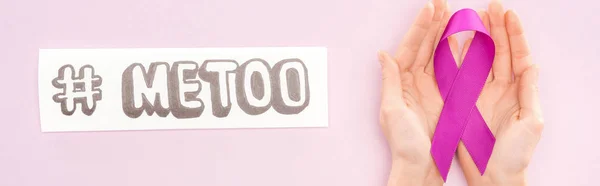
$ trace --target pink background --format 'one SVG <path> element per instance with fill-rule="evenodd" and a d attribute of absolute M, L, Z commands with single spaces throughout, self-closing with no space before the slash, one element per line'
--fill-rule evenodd
<path fill-rule="evenodd" d="M 263 186 L 320 185 L 361 186 L 384 185 L 389 167 L 388 149 L 377 124 L 380 75 L 375 53 L 379 49 L 392 51 L 425 1 L 397 0 L 350 1 L 344 0 L 254 0 L 250 1 L 216 0 L 96 0 L 92 1 L 70 0 L 0 0 L 0 76 L 2 103 L 0 107 L 0 186 L 71 186 L 140 185 L 153 186 L 174 185 Z M 37 60 L 39 48 L 180 47 L 234 47 L 239 46 L 326 46 L 329 50 L 329 129 L 185 130 L 130 132 L 40 133 L 37 87 Z M 525 24 L 535 60 L 542 67 L 540 91 L 547 126 L 528 171 L 530 185 L 596 185 L 592 178 L 600 173 L 600 149 L 596 137 L 600 126 L 597 120 L 600 90 L 597 74 L 600 67 L 597 42 L 600 31 L 600 17 L 595 3 L 558 0 L 540 2 L 515 0 L 505 2 L 506 7 L 516 9 Z M 485 8 L 487 1 L 450 1 L 452 8 Z M 460 169 L 455 162 L 447 185 L 466 185 Z"/>

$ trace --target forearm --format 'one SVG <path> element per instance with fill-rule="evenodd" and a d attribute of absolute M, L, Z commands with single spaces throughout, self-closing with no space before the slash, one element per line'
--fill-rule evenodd
<path fill-rule="evenodd" d="M 525 174 L 523 171 L 522 173 L 520 173 L 509 175 L 497 175 L 494 177 L 492 177 L 492 181 L 494 182 L 496 186 L 525 186 L 527 185 L 526 181 Z"/>
<path fill-rule="evenodd" d="M 467 178 L 468 185 L 479 186 L 526 186 L 527 184 L 524 175 L 518 175 L 503 177 L 498 177 L 496 178 L 484 176 L 474 175 L 475 176 L 471 176 L 471 178 Z"/>
<path fill-rule="evenodd" d="M 388 186 L 439 186 L 443 185 L 443 181 L 434 166 L 427 165 L 426 166 L 408 163 L 400 160 L 393 161 L 388 181 Z"/>

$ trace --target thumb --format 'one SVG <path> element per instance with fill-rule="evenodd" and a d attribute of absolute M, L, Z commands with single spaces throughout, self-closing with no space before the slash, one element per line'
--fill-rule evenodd
<path fill-rule="evenodd" d="M 402 102 L 402 87 L 400 71 L 398 65 L 392 57 L 387 53 L 382 51 L 378 51 L 378 57 L 381 65 L 382 73 L 382 102 L 392 101 L 396 103 L 399 101 Z"/>
<path fill-rule="evenodd" d="M 539 99 L 538 90 L 538 78 L 539 68 L 534 64 L 525 70 L 520 80 L 519 85 L 518 95 L 520 107 L 519 120 L 532 119 L 537 123 L 541 124 L 543 123 L 541 107 Z"/>

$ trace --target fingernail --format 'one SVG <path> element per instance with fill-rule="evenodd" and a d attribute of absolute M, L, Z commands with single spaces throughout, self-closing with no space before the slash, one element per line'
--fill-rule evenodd
<path fill-rule="evenodd" d="M 500 0 L 492 0 L 489 5 L 488 10 L 489 8 L 490 12 L 494 12 L 498 13 L 499 12 L 504 13 L 502 3 Z"/>
<path fill-rule="evenodd" d="M 514 16 L 515 16 L 513 11 L 514 10 L 511 9 L 507 10 L 505 14 L 505 18 L 507 22 L 514 22 Z"/>
<path fill-rule="evenodd" d="M 385 61 L 384 60 L 383 52 L 380 50 L 377 51 L 378 60 L 381 62 Z"/>
<path fill-rule="evenodd" d="M 433 5 L 432 1 L 428 1 L 425 6 L 425 8 L 429 9 L 433 9 L 434 7 L 434 3 Z"/>
<path fill-rule="evenodd" d="M 507 17 L 509 17 L 513 20 L 516 20 L 517 16 L 516 12 L 514 11 L 516 10 L 510 9 L 505 13 L 509 16 Z"/>

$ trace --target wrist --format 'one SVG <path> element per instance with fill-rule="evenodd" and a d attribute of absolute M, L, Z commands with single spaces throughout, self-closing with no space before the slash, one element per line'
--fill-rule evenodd
<path fill-rule="evenodd" d="M 468 183 L 468 185 L 485 186 L 527 186 L 526 180 L 525 171 L 517 173 L 506 173 L 501 171 L 493 170 L 487 170 L 484 175 L 480 175 L 478 171 L 467 173 L 469 172 L 465 172 L 465 176 Z"/>
<path fill-rule="evenodd" d="M 421 186 L 439 186 L 443 185 L 443 181 L 437 170 L 432 162 L 424 164 L 420 164 L 400 159 L 392 160 L 392 164 L 388 182 L 388 186 L 412 186 L 416 185 Z"/>
<path fill-rule="evenodd" d="M 497 186 L 526 186 L 525 170 L 521 172 L 517 173 L 499 173 L 493 176 L 492 177 L 492 182 Z"/>

